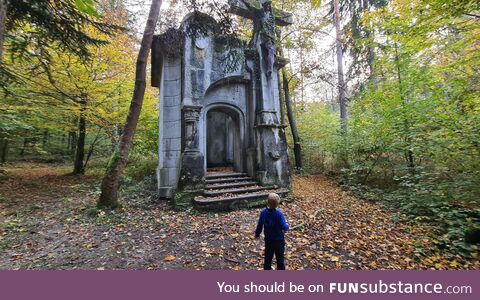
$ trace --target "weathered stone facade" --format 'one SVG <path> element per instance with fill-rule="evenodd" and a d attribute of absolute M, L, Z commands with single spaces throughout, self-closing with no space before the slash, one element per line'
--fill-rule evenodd
<path fill-rule="evenodd" d="M 163 53 L 160 46 L 154 44 L 152 48 L 153 58 L 153 85 L 160 88 L 159 144 L 158 189 L 160 198 L 173 198 L 178 206 L 188 205 L 195 195 L 203 189 L 207 168 L 223 166 L 228 166 L 253 178 L 262 185 L 290 188 L 290 172 L 284 128 L 279 122 L 280 107 L 277 74 L 282 65 L 277 62 L 282 60 L 278 58 L 271 75 L 267 76 L 259 43 L 253 43 L 250 48 L 240 49 L 245 55 L 239 58 L 236 69 L 231 72 L 226 72 L 225 51 L 213 36 L 207 36 L 195 39 L 187 36 L 184 48 L 179 57 L 169 57 Z M 190 24 L 188 16 L 181 27 L 185 30 Z"/>

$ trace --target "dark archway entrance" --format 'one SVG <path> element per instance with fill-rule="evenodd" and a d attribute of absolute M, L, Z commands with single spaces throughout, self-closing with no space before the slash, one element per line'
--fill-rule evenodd
<path fill-rule="evenodd" d="M 206 145 L 207 168 L 226 167 L 231 167 L 238 171 L 242 171 L 242 139 L 240 129 L 240 119 L 237 112 L 231 109 L 224 107 L 219 107 L 211 109 L 207 112 Z"/>

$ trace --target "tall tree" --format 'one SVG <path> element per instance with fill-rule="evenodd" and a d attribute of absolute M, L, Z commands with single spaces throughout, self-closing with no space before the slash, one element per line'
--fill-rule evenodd
<path fill-rule="evenodd" d="M 79 100 L 80 108 L 80 112 L 78 122 L 78 136 L 76 152 L 74 164 L 74 168 L 73 173 L 75 175 L 83 175 L 85 172 L 84 160 L 85 156 L 85 145 L 87 124 L 86 123 L 86 117 L 85 115 L 88 103 L 87 104 L 87 99 L 83 98 Z"/>
<path fill-rule="evenodd" d="M 370 11 L 382 8 L 388 3 L 388 0 L 349 0 L 341 3 L 340 11 L 347 14 L 348 18 L 344 27 L 344 45 L 346 50 L 351 59 L 347 73 L 347 78 L 350 78 L 358 84 L 362 85 L 366 79 L 371 79 L 374 75 L 374 60 L 375 56 L 374 41 L 374 32 L 364 24 L 363 16 Z"/>
<path fill-rule="evenodd" d="M 7 0 L 0 0 L 0 63 L 1 63 L 3 55 L 3 50 L 4 38 L 6 22 L 7 8 L 7 4 L 8 4 Z"/>
<path fill-rule="evenodd" d="M 401 64 L 399 52 L 397 43 L 395 41 L 394 46 L 394 59 L 395 63 L 396 75 L 398 86 L 399 97 L 401 101 L 402 111 L 404 130 L 405 142 L 406 146 L 405 157 L 409 169 L 412 174 L 414 173 L 415 166 L 413 150 L 412 149 L 412 134 L 410 128 L 411 127 L 409 117 L 407 111 L 408 103 L 406 98 L 402 76 Z"/>
<path fill-rule="evenodd" d="M 338 86 L 338 97 L 339 101 L 340 111 L 341 131 L 346 132 L 347 128 L 347 103 L 345 87 L 344 68 L 343 64 L 344 64 L 343 41 L 341 20 L 340 13 L 340 9 L 339 0 L 333 0 L 334 10 L 335 41 L 336 49 L 337 66 Z"/>
<path fill-rule="evenodd" d="M 102 182 L 101 189 L 101 194 L 97 204 L 100 207 L 114 208 L 118 207 L 118 191 L 120 178 L 126 165 L 128 160 L 128 156 L 142 108 L 146 87 L 146 71 L 147 63 L 155 30 L 159 17 L 162 0 L 153 0 L 151 6 L 147 22 L 145 28 L 136 64 L 136 74 L 134 91 L 128 115 L 121 136 L 118 149 L 112 155 L 105 175 Z"/>
<path fill-rule="evenodd" d="M 282 79 L 285 102 L 287 113 L 287 115 L 289 122 L 293 139 L 294 145 L 295 166 L 297 170 L 302 170 L 303 168 L 302 152 L 301 148 L 300 137 L 297 128 L 296 121 L 293 110 L 291 100 L 290 92 L 289 87 L 289 83 L 285 68 L 282 71 Z"/>
<path fill-rule="evenodd" d="M 109 40 L 108 44 L 97 46 L 88 46 L 89 60 L 87 61 L 70 52 L 64 51 L 55 51 L 55 45 L 52 45 L 51 60 L 47 69 L 36 67 L 42 63 L 41 57 L 34 56 L 29 60 L 13 60 L 8 48 L 3 62 L 16 70 L 16 75 L 22 82 L 14 81 L 4 86 L 3 101 L 0 105 L 0 119 L 5 120 L 5 126 L 0 126 L 0 139 L 5 137 L 15 141 L 22 133 L 22 128 L 17 125 L 20 120 L 33 127 L 24 131 L 30 131 L 34 136 L 36 131 L 51 129 L 58 133 L 64 131 L 69 131 L 69 151 L 74 160 L 73 174 L 84 174 L 86 164 L 85 149 L 91 131 L 113 132 L 123 120 L 133 87 L 135 55 L 135 38 L 123 31 L 107 36 L 91 26 L 85 29 L 85 33 L 98 40 Z M 107 0 L 101 0 L 102 22 L 124 27 L 128 21 L 128 13 L 120 0 L 115 7 L 108 6 L 112 3 Z"/>
<path fill-rule="evenodd" d="M 302 170 L 303 168 L 302 153 L 299 133 L 298 133 L 296 121 L 293 110 L 289 85 L 289 82 L 286 68 L 282 68 L 282 83 L 283 97 L 285 101 L 285 105 L 288 119 L 294 144 L 294 148 L 295 166 L 297 170 Z M 284 53 L 283 52 L 283 48 L 281 43 L 279 43 L 278 50 L 280 56 L 283 57 Z M 279 39 L 281 42 L 281 36 L 279 33 Z"/>
<path fill-rule="evenodd" d="M 11 56 L 17 59 L 27 60 L 37 57 L 49 62 L 53 51 L 63 51 L 73 53 L 84 59 L 88 58 L 89 52 L 87 47 L 92 45 L 99 46 L 107 43 L 107 39 L 99 39 L 87 33 L 87 28 L 92 27 L 103 34 L 109 35 L 121 29 L 121 27 L 101 22 L 95 9 L 96 1 L 92 0 L 16 0 L 12 1 L 6 0 L 0 0 L 0 48 L 7 47 Z M 8 74 L 14 75 L 15 71 L 10 68 Z M 48 68 L 48 63 L 44 63 L 43 67 Z M 4 66 L 2 71 L 6 71 L 8 66 Z"/>

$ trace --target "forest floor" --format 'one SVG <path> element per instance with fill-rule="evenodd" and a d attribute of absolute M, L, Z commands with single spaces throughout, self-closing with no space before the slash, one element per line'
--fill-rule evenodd
<path fill-rule="evenodd" d="M 130 193 L 123 197 L 124 208 L 116 212 L 104 212 L 93 209 L 99 193 L 99 178 L 94 176 L 66 176 L 68 168 L 43 164 L 24 163 L 5 167 L 7 176 L 0 180 L 0 269 L 259 269 L 262 265 L 263 240 L 254 240 L 253 233 L 260 209 L 243 210 L 224 213 L 201 213 L 193 210 L 175 211 L 168 202 L 155 202 L 146 192 Z M 321 176 L 306 176 L 293 178 L 293 202 L 282 204 L 281 208 L 293 230 L 287 234 L 287 268 L 292 269 L 480 269 L 480 262 L 476 257 L 467 260 L 444 251 L 440 252 L 433 247 L 432 228 L 396 221 L 395 212 L 387 210 L 378 204 L 356 199 L 340 189 L 333 181 Z"/>

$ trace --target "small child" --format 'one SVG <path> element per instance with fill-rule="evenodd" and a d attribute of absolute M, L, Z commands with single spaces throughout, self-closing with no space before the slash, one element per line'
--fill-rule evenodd
<path fill-rule="evenodd" d="M 284 256 L 285 248 L 285 238 L 284 234 L 289 228 L 282 213 L 277 209 L 280 199 L 279 195 L 274 193 L 269 193 L 267 201 L 267 207 L 261 211 L 255 234 L 255 238 L 259 238 L 263 228 L 264 229 L 265 243 L 265 247 L 264 270 L 271 270 L 273 255 L 275 254 L 277 266 L 277 270 L 285 270 Z"/>

